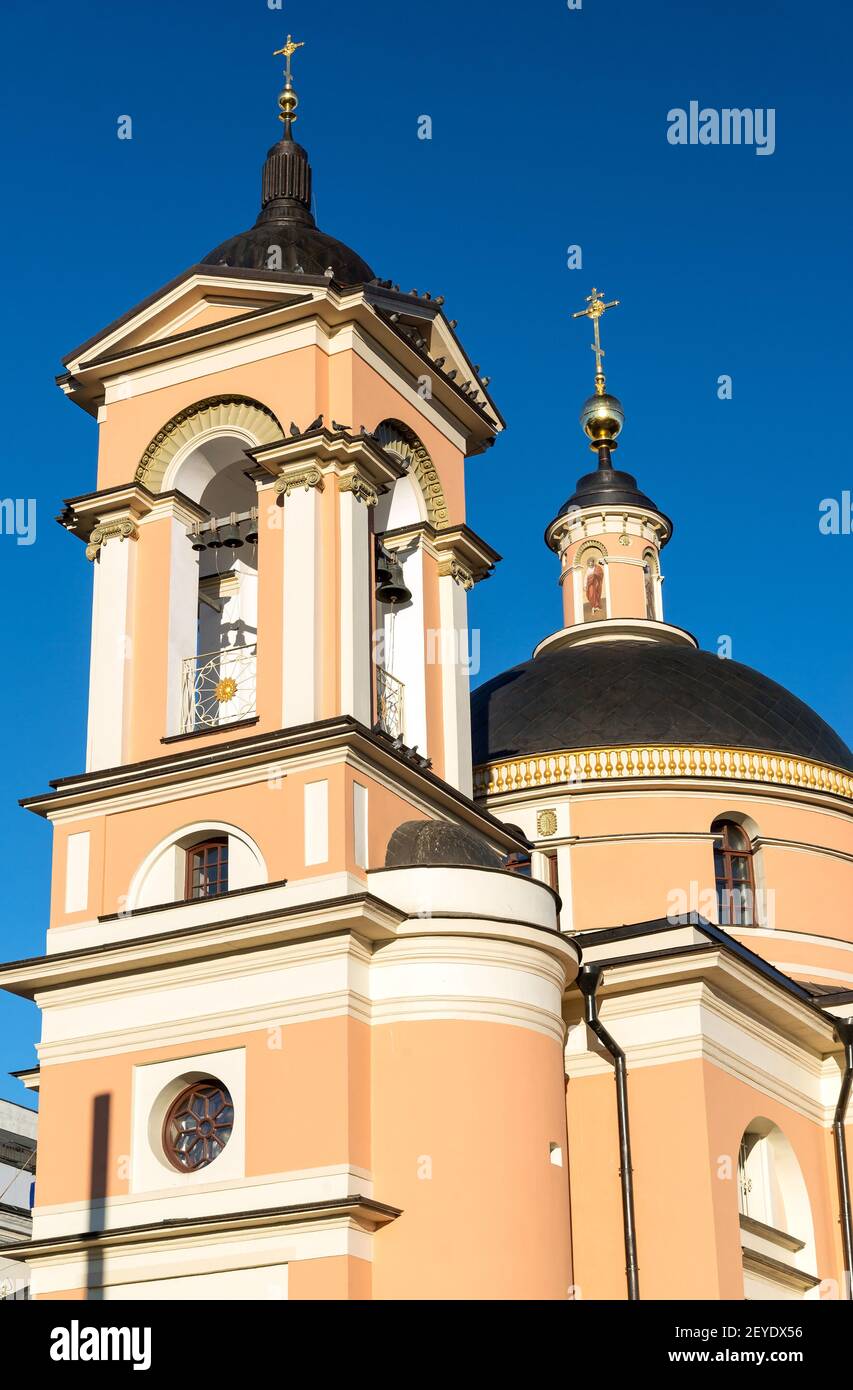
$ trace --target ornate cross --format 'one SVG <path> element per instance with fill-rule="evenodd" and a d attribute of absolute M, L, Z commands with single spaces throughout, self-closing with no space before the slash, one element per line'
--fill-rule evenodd
<path fill-rule="evenodd" d="M 292 36 L 288 34 L 286 42 L 282 49 L 275 51 L 273 56 L 285 56 L 286 60 L 286 76 L 291 77 L 291 62 L 292 56 L 297 50 L 305 45 L 304 41 L 298 43 L 293 41 Z"/>
<path fill-rule="evenodd" d="M 608 310 L 618 306 L 620 301 L 605 302 L 600 291 L 593 287 L 591 295 L 587 297 L 587 306 L 584 310 L 573 313 L 572 318 L 587 317 L 592 320 L 594 328 L 594 342 L 591 346 L 596 356 L 596 375 L 597 381 L 604 378 L 602 360 L 605 354 L 601 346 L 599 322 L 604 313 Z"/>

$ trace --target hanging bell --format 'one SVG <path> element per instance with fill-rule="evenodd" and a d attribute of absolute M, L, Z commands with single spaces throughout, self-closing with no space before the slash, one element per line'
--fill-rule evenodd
<path fill-rule="evenodd" d="M 210 526 L 209 537 L 206 548 L 213 549 L 217 549 L 222 548 L 223 543 L 219 533 L 216 521 L 213 520 Z"/>
<path fill-rule="evenodd" d="M 253 507 L 250 512 L 250 518 L 247 531 L 245 537 L 246 544 L 257 545 L 259 537 L 258 524 L 258 515 L 257 508 Z"/>
<path fill-rule="evenodd" d="M 208 547 L 200 523 L 194 523 L 191 535 L 191 547 L 193 551 L 202 552 Z"/>
<path fill-rule="evenodd" d="M 376 594 L 377 601 L 390 607 L 395 608 L 411 601 L 412 595 L 404 581 L 402 564 L 391 560 L 387 573 L 387 578 L 377 583 Z M 376 576 L 379 580 L 379 570 Z"/>
<path fill-rule="evenodd" d="M 382 545 L 378 542 L 377 547 L 376 574 L 376 581 L 377 591 L 383 586 L 390 583 L 392 576 L 392 568 L 393 561 Z"/>
<path fill-rule="evenodd" d="M 232 512 L 230 516 L 230 521 L 228 526 L 224 530 L 222 534 L 222 541 L 225 547 L 232 549 L 240 548 L 244 545 L 244 541 L 240 533 L 237 521 L 236 513 Z"/>

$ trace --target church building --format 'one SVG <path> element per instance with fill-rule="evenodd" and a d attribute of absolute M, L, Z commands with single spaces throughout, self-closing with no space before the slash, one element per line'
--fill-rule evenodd
<path fill-rule="evenodd" d="M 310 158 L 294 137 L 293 39 L 287 37 L 281 137 L 265 157 L 258 219 L 65 357 L 59 388 L 98 425 L 97 477 L 92 491 L 64 502 L 70 564 L 90 565 L 94 579 L 86 767 L 23 803 L 53 825 L 52 903 L 44 956 L 0 966 L 0 986 L 40 1006 L 38 1065 L 18 1074 L 39 1096 L 39 1158 L 31 1236 L 0 1257 L 26 1259 L 35 1300 L 849 1299 L 852 1239 L 847 1113 L 853 1074 L 853 752 L 809 707 L 757 671 L 707 652 L 664 615 L 664 557 L 674 523 L 617 462 L 625 411 L 604 380 L 599 327 L 613 305 L 594 289 L 583 311 L 594 332 L 597 372 L 577 443 L 594 457 L 545 530 L 562 596 L 562 624 L 524 661 L 470 693 L 468 594 L 501 560 L 465 514 L 465 463 L 494 446 L 505 421 L 438 297 L 402 290 L 314 222 Z"/>

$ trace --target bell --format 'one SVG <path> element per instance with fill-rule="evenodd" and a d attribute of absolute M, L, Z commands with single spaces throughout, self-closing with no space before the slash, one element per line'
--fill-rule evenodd
<path fill-rule="evenodd" d="M 391 558 L 380 543 L 377 548 L 376 577 L 377 590 L 381 587 L 390 583 L 392 576 L 392 566 L 393 562 Z"/>
<path fill-rule="evenodd" d="M 202 552 L 207 548 L 207 543 L 205 539 L 199 523 L 195 523 L 191 535 L 192 536 L 191 547 L 193 551 Z"/>
<path fill-rule="evenodd" d="M 222 541 L 225 547 L 232 549 L 240 548 L 244 545 L 244 541 L 240 534 L 239 527 L 237 523 L 236 513 L 231 512 L 230 523 L 225 529 L 222 534 Z"/>
<path fill-rule="evenodd" d="M 378 602 L 393 608 L 411 602 L 412 596 L 403 579 L 403 568 L 401 564 L 392 561 L 387 572 L 387 578 L 380 580 L 381 571 L 377 570 L 377 579 L 376 598 Z"/>
<path fill-rule="evenodd" d="M 258 526 L 258 516 L 257 509 L 253 507 L 250 512 L 250 518 L 247 531 L 245 537 L 246 544 L 257 545 L 259 537 Z"/>
<path fill-rule="evenodd" d="M 212 549 L 217 549 L 222 548 L 223 543 L 218 531 L 217 525 L 214 520 L 211 524 L 209 534 L 210 538 L 207 542 L 207 548 Z"/>

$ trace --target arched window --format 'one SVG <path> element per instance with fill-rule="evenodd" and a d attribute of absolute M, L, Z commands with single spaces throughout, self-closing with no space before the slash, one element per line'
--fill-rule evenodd
<path fill-rule="evenodd" d="M 818 1294 L 817 1262 L 814 1231 L 808 1190 L 794 1149 L 781 1129 L 768 1119 L 759 1116 L 748 1125 L 741 1139 L 738 1161 L 738 1207 L 744 1277 L 745 1297 L 752 1301 L 785 1298 L 816 1298 Z"/>
<path fill-rule="evenodd" d="M 715 877 L 719 922 L 721 926 L 740 925 L 752 925 L 754 921 L 755 887 L 753 864 L 753 848 L 748 835 L 740 825 L 728 820 L 718 820 L 712 824 Z"/>
<path fill-rule="evenodd" d="M 228 837 L 218 837 L 187 848 L 186 856 L 186 888 L 185 895 L 187 899 L 200 899 L 218 896 L 228 892 Z"/>

